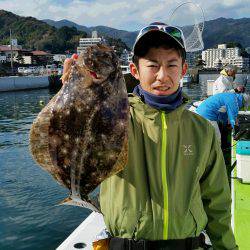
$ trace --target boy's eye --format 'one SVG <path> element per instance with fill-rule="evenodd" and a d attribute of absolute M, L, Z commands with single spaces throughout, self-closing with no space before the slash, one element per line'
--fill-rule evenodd
<path fill-rule="evenodd" d="M 171 64 L 173 65 L 169 65 L 169 67 L 177 67 L 177 65 Z"/>
<path fill-rule="evenodd" d="M 148 65 L 148 67 L 158 67 L 158 65 L 155 65 L 152 64 Z"/>

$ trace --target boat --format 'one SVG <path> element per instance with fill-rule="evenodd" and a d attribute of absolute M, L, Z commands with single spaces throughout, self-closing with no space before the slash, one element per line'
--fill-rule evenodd
<path fill-rule="evenodd" d="M 235 134 L 234 138 L 238 140 L 232 139 L 231 149 L 231 170 L 230 168 L 231 176 L 230 181 L 232 200 L 232 205 L 231 209 L 232 213 L 232 217 L 231 221 L 237 244 L 241 250 L 248 250 L 250 245 L 250 240 L 248 234 L 250 231 L 250 162 L 250 110 L 248 111 L 240 111 L 239 114 L 239 131 Z M 96 236 L 105 230 L 105 223 L 102 214 L 96 212 L 92 212 L 73 232 L 65 241 L 61 243 L 57 250 L 73 250 L 77 249 L 92 250 L 92 243 L 95 239 Z M 209 242 L 209 238 L 208 240 L 205 242 Z"/>
<path fill-rule="evenodd" d="M 73 232 L 69 235 L 69 237 L 58 246 L 57 250 L 74 250 L 78 249 L 91 250 L 93 249 L 92 244 L 96 237 L 96 235 L 100 234 L 104 229 L 105 231 L 105 225 L 103 217 L 104 216 L 100 213 L 96 212 L 92 212 Z"/>

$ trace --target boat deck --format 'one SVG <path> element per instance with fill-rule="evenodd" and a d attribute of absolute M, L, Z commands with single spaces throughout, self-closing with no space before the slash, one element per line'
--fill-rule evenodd
<path fill-rule="evenodd" d="M 250 184 L 242 183 L 237 177 L 237 166 L 233 172 L 233 175 L 234 179 L 232 179 L 232 215 L 233 227 L 237 245 L 238 245 L 240 250 L 249 250 L 250 248 L 250 239 L 249 235 L 250 229 Z M 232 152 L 232 164 L 236 159 L 236 141 L 232 140 L 232 145 L 234 145 Z"/>
<path fill-rule="evenodd" d="M 248 184 L 242 184 L 239 180 L 235 179 L 234 182 L 235 202 L 234 207 L 234 211 L 235 231 L 234 229 L 237 244 L 239 245 L 240 250 L 246 250 L 250 249 L 250 239 L 249 235 L 250 231 L 250 185 Z"/>

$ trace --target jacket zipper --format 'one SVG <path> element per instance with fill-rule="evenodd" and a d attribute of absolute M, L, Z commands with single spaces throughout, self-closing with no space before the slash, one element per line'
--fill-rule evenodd
<path fill-rule="evenodd" d="M 167 127 L 165 113 L 163 112 L 161 112 L 162 132 L 162 136 L 161 155 L 161 171 L 162 175 L 163 195 L 163 203 L 164 207 L 163 212 L 163 240 L 166 240 L 168 236 L 168 188 L 167 183 L 166 162 L 166 158 L 167 138 Z"/>

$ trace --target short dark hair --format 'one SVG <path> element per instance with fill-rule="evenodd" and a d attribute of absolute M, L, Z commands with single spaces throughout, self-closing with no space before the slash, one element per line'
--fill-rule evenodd
<path fill-rule="evenodd" d="M 186 51 L 182 48 L 175 42 L 170 38 L 166 38 L 165 34 L 163 34 L 159 32 L 152 32 L 146 36 L 143 40 L 138 42 L 138 47 L 136 56 L 135 53 L 132 58 L 133 63 L 135 64 L 138 69 L 139 63 L 139 58 L 145 57 L 145 56 L 151 48 L 157 48 L 172 49 L 176 50 L 178 54 L 182 59 L 182 64 L 184 64 L 186 56 Z"/>

